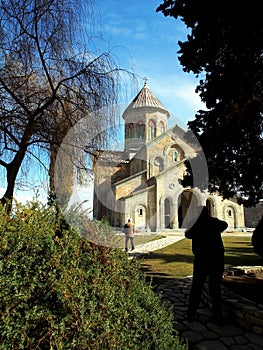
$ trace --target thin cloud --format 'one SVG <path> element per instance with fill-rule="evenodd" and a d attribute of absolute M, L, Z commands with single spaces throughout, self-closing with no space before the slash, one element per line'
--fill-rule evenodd
<path fill-rule="evenodd" d="M 132 40 L 145 40 L 147 37 L 146 33 L 143 30 L 143 28 L 132 28 L 117 26 L 118 25 L 112 26 L 110 25 L 105 27 L 108 36 L 112 38 L 113 37 L 118 36 L 122 36 L 128 38 L 132 38 Z"/>
<path fill-rule="evenodd" d="M 179 98 L 183 101 L 189 106 L 197 110 L 202 109 L 206 109 L 205 104 L 201 101 L 200 97 L 195 91 L 196 86 L 192 84 L 188 83 L 185 83 L 180 85 L 180 87 L 173 88 L 171 87 L 170 93 L 175 96 Z"/>

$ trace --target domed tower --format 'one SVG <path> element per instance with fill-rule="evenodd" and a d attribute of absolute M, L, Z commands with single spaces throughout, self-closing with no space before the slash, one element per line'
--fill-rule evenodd
<path fill-rule="evenodd" d="M 167 123 L 170 116 L 169 112 L 165 107 L 151 91 L 145 82 L 143 87 L 124 112 L 122 117 L 125 121 L 125 149 L 128 159 L 132 159 L 135 154 L 141 149 L 144 144 L 159 136 L 167 130 Z"/>

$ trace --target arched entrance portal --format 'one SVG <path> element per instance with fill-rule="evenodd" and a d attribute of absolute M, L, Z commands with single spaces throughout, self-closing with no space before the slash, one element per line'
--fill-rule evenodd
<path fill-rule="evenodd" d="M 178 227 L 181 228 L 185 228 L 187 227 L 187 223 L 192 220 L 195 214 L 196 208 L 198 205 L 198 200 L 196 196 L 193 192 L 189 190 L 184 190 L 179 197 L 178 202 Z"/>

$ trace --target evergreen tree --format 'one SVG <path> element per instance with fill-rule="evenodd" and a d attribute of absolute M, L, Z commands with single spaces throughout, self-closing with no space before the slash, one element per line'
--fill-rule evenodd
<path fill-rule="evenodd" d="M 206 156 L 209 172 L 209 191 L 219 191 L 226 199 L 236 194 L 243 203 L 248 206 L 256 204 L 263 196 L 262 180 L 263 176 L 262 107 L 263 93 L 262 70 L 262 49 L 263 33 L 261 4 L 260 0 L 253 0 L 249 2 L 220 0 L 211 1 L 205 0 L 164 0 L 156 11 L 162 11 L 164 15 L 182 19 L 190 31 L 186 41 L 180 42 L 179 59 L 184 71 L 193 73 L 200 77 L 199 84 L 196 89 L 208 109 L 198 111 L 194 120 L 189 122 L 189 126 L 196 135 Z"/>

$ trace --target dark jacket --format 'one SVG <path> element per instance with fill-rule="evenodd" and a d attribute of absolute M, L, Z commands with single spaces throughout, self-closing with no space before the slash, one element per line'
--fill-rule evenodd
<path fill-rule="evenodd" d="M 212 217 L 200 214 L 200 216 L 191 228 L 185 232 L 185 237 L 192 240 L 192 250 L 194 255 L 203 258 L 207 261 L 211 260 L 215 260 L 224 255 L 224 248 L 222 239 L 221 234 L 228 226 L 226 222 Z"/>

